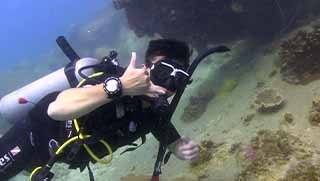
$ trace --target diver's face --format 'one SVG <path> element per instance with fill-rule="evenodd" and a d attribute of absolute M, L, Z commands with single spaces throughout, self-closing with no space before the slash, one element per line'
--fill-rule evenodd
<path fill-rule="evenodd" d="M 149 65 L 147 68 L 147 70 L 150 76 L 151 68 L 152 64 L 154 64 L 161 61 L 162 60 L 166 58 L 165 56 L 157 56 L 153 57 L 153 58 L 151 62 L 152 63 L 150 67 Z"/>
<path fill-rule="evenodd" d="M 165 88 L 168 90 L 167 95 L 168 96 L 170 96 L 174 94 L 177 90 L 178 89 L 184 86 L 188 83 L 189 79 L 189 76 L 184 67 L 180 65 L 177 61 L 170 59 L 164 56 L 157 56 L 153 59 L 152 64 L 148 69 L 148 70 L 150 74 L 150 79 L 154 84 Z"/>

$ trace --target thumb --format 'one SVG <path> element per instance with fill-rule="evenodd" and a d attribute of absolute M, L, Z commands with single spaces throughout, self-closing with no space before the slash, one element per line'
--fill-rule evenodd
<path fill-rule="evenodd" d="M 130 62 L 128 66 L 128 68 L 135 68 L 136 66 L 136 52 L 132 52 L 132 54 Z"/>

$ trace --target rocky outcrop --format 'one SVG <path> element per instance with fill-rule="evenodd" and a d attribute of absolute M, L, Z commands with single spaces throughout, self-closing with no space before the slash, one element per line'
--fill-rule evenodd
<path fill-rule="evenodd" d="M 257 111 L 264 113 L 269 112 L 275 112 L 279 110 L 284 104 L 284 100 L 283 96 L 279 94 L 277 90 L 269 88 L 263 90 L 258 93 L 254 102 L 257 109 Z"/>
<path fill-rule="evenodd" d="M 303 84 L 301 85 L 307 84 L 315 80 L 320 79 L 320 25 L 318 26 L 313 26 L 312 31 L 302 30 L 298 31 L 293 37 L 285 41 L 281 44 L 281 48 L 279 53 L 281 61 L 281 73 L 283 80 L 289 83 L 294 84 Z"/>
<path fill-rule="evenodd" d="M 252 38 L 258 40 L 265 40 L 280 32 L 287 30 L 294 25 L 297 19 L 303 17 L 306 13 L 310 13 L 310 8 L 320 4 L 315 2 L 304 2 L 297 0 L 203 0 L 199 1 L 189 0 L 163 0 L 159 1 L 155 0 L 114 0 L 114 4 L 117 9 L 121 9 L 125 12 L 130 28 L 139 36 L 150 36 L 158 34 L 166 38 L 173 38 L 182 39 L 190 43 L 198 49 L 204 48 L 218 42 L 247 38 Z M 309 8 L 307 12 L 305 8 Z M 313 3 L 313 6 L 308 6 Z"/>

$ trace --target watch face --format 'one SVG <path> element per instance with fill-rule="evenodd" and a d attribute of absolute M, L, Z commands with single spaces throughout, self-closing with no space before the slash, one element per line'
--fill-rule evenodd
<path fill-rule="evenodd" d="M 113 92 L 117 90 L 118 88 L 118 84 L 117 80 L 110 80 L 106 83 L 106 87 L 108 91 Z"/>

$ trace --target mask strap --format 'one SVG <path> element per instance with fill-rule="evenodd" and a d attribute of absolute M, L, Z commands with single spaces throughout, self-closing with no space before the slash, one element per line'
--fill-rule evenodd
<path fill-rule="evenodd" d="M 182 73 L 187 76 L 189 77 L 189 74 L 186 72 L 180 69 L 177 69 L 173 66 L 167 63 L 163 62 L 160 63 L 168 67 L 169 67 L 173 70 L 171 74 L 169 75 L 174 76 L 176 75 L 176 72 L 178 72 Z"/>

